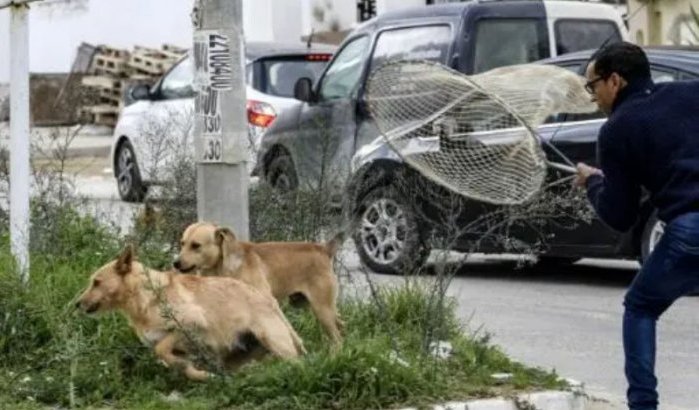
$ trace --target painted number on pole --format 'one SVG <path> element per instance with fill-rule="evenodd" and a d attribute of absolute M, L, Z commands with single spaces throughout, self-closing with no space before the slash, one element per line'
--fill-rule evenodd
<path fill-rule="evenodd" d="M 204 149 L 203 162 L 220 162 L 222 158 L 222 138 L 213 136 L 204 136 Z"/>
<path fill-rule="evenodd" d="M 221 34 L 215 31 L 208 30 L 206 31 L 200 31 L 195 34 L 194 50 L 195 70 L 195 85 L 210 87 L 215 90 L 229 90 L 233 88 L 232 69 L 232 57 L 228 35 Z"/>
<path fill-rule="evenodd" d="M 204 149 L 202 159 L 205 162 L 220 162 L 222 159 L 223 143 L 222 130 L 222 122 L 220 104 L 220 92 L 209 87 L 201 87 L 195 101 L 195 111 L 199 119 L 202 123 L 202 135 L 204 142 Z"/>
<path fill-rule="evenodd" d="M 198 91 L 195 103 L 195 111 L 202 127 L 203 151 L 201 162 L 221 162 L 223 155 L 223 139 L 221 109 L 221 93 L 232 88 L 232 61 L 229 44 L 229 37 L 213 30 L 205 30 L 195 32 L 193 56 L 195 69 L 194 78 L 194 84 Z"/>

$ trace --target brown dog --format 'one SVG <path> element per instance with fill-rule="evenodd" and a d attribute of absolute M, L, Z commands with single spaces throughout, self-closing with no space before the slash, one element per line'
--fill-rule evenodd
<path fill-rule="evenodd" d="M 109 310 L 121 310 L 140 339 L 154 348 L 156 354 L 165 364 L 183 370 L 187 377 L 194 380 L 203 380 L 210 376 L 208 372 L 198 369 L 191 359 L 196 352 L 206 351 L 222 367 L 233 369 L 267 352 L 285 359 L 293 359 L 305 353 L 302 341 L 288 322 L 273 298 L 234 278 L 182 275 L 175 272 L 162 272 L 148 269 L 135 260 L 133 247 L 127 246 L 118 259 L 103 266 L 92 275 L 88 287 L 79 298 L 76 306 L 89 314 Z M 250 342 L 260 343 L 248 353 Z"/>
<path fill-rule="evenodd" d="M 244 281 L 261 290 L 268 291 L 278 300 L 303 296 L 309 303 L 311 309 L 336 347 L 341 344 L 340 330 L 343 326 L 337 311 L 336 302 L 338 291 L 338 284 L 333 268 L 333 258 L 342 241 L 342 236 L 338 235 L 326 244 L 298 242 L 269 242 L 257 243 L 238 241 L 233 233 L 227 228 L 219 228 L 209 223 L 201 222 L 190 225 L 184 232 L 181 241 L 181 249 L 174 267 L 183 272 L 191 272 L 198 269 L 203 275 L 229 275 Z"/>

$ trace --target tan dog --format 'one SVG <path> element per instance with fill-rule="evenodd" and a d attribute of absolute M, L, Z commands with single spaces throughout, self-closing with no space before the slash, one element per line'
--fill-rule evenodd
<path fill-rule="evenodd" d="M 298 242 L 269 242 L 257 243 L 238 241 L 233 233 L 227 228 L 218 228 L 213 224 L 202 222 L 190 225 L 184 232 L 181 241 L 181 249 L 174 267 L 183 272 L 191 272 L 198 269 L 203 275 L 230 275 L 263 290 L 270 292 L 278 300 L 303 296 L 308 302 L 313 312 L 336 347 L 341 344 L 340 330 L 343 325 L 338 315 L 336 304 L 338 292 L 338 283 L 333 268 L 333 258 L 342 241 L 342 236 L 338 235 L 326 244 Z"/>
<path fill-rule="evenodd" d="M 167 366 L 182 369 L 188 378 L 195 380 L 203 380 L 210 376 L 208 372 L 198 369 L 192 361 L 192 356 L 203 350 L 220 366 L 233 369 L 267 352 L 285 359 L 293 359 L 306 352 L 302 342 L 279 308 L 277 301 L 239 280 L 222 277 L 204 277 L 151 270 L 146 268 L 135 260 L 133 248 L 128 245 L 118 259 L 103 266 L 92 275 L 88 286 L 75 305 L 87 313 L 115 310 L 121 310 L 140 339 L 154 348 L 156 354 Z M 245 345 L 254 342 L 260 343 L 249 352 L 250 346 Z"/>

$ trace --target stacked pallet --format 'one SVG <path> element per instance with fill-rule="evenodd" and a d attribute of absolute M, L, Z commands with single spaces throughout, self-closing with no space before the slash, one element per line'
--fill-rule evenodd
<path fill-rule="evenodd" d="M 186 53 L 186 49 L 166 44 L 159 49 L 137 46 L 131 52 L 106 46 L 98 46 L 89 65 L 88 75 L 82 78 L 82 86 L 90 89 L 92 93 L 97 94 L 98 100 L 97 104 L 81 107 L 81 115 L 88 122 L 103 125 L 114 126 L 124 102 L 125 93 L 133 86 L 137 84 L 152 84 Z"/>

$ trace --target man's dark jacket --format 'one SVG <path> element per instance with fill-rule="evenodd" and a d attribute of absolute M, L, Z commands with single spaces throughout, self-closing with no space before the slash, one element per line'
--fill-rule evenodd
<path fill-rule="evenodd" d="M 638 216 L 642 187 L 649 192 L 652 205 L 657 209 L 659 218 L 667 223 L 681 214 L 699 210 L 699 81 L 689 81 L 655 84 L 648 78 L 630 83 L 620 91 L 616 98 L 609 118 L 600 131 L 598 142 L 598 158 L 604 176 L 594 175 L 587 179 L 587 194 L 599 217 L 608 225 L 618 231 L 627 231 L 634 225 Z"/>

